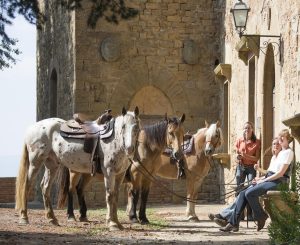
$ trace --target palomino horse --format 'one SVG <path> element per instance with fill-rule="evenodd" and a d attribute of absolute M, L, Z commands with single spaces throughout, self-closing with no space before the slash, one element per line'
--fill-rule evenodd
<path fill-rule="evenodd" d="M 220 147 L 223 141 L 222 131 L 221 131 L 219 122 L 209 125 L 209 128 L 206 122 L 206 128 L 201 128 L 192 136 L 194 139 L 194 145 L 191 153 L 184 155 L 184 167 L 186 176 L 187 188 L 187 201 L 188 199 L 186 213 L 189 220 L 199 220 L 195 213 L 195 203 L 197 199 L 198 190 L 211 167 L 209 158 L 214 152 L 216 148 Z M 135 161 L 130 167 L 131 182 L 128 194 L 128 204 L 127 209 L 131 222 L 137 222 L 137 217 L 136 212 L 139 195 L 140 190 L 141 192 L 141 200 L 139 212 L 139 221 L 144 224 L 149 222 L 146 216 L 146 208 L 147 198 L 149 193 L 151 180 L 153 180 L 153 174 L 163 178 L 172 179 L 177 179 L 177 169 L 176 165 L 170 163 L 170 157 L 163 155 L 161 155 L 156 158 L 150 163 L 142 160 L 137 165 Z M 141 151 L 139 147 L 136 153 L 140 153 L 140 159 L 145 159 L 142 157 L 147 157 L 147 151 Z M 142 164 L 144 168 L 140 168 Z"/>
<path fill-rule="evenodd" d="M 151 164 L 153 162 L 160 156 L 167 146 L 171 146 L 173 155 L 178 161 L 183 156 L 181 146 L 183 138 L 183 131 L 182 124 L 185 118 L 184 113 L 180 119 L 174 118 L 168 118 L 155 124 L 147 126 L 140 131 L 138 138 L 138 156 L 134 157 L 140 157 L 145 165 Z M 78 201 L 80 208 L 80 221 L 84 221 L 87 220 L 86 213 L 87 210 L 84 198 L 84 190 L 86 186 L 91 180 L 91 176 L 87 174 L 80 174 L 70 170 L 70 177 L 68 177 L 68 170 L 64 167 L 64 172 L 60 178 L 60 184 L 61 188 L 58 197 L 58 206 L 62 207 L 64 205 L 67 195 L 68 197 L 68 207 L 67 212 L 68 216 L 68 220 L 75 220 L 73 205 L 73 195 L 76 186 L 77 191 Z M 102 182 L 104 177 L 98 173 L 95 177 Z"/>
<path fill-rule="evenodd" d="M 54 215 L 50 199 L 50 189 L 58 167 L 61 164 L 75 171 L 83 173 L 90 173 L 92 164 L 90 159 L 91 155 L 85 152 L 83 140 L 79 139 L 67 139 L 62 137 L 60 133 L 60 127 L 65 121 L 58 118 L 50 118 L 38 122 L 29 129 L 25 137 L 25 143 L 16 184 L 16 208 L 20 213 L 20 223 L 28 224 L 27 207 L 27 200 L 30 189 L 33 185 L 36 176 L 43 163 L 45 167 L 45 173 L 41 185 L 45 208 L 47 217 L 51 223 L 57 224 L 57 220 Z M 101 169 L 104 175 L 104 179 L 106 190 L 106 199 L 108 211 L 107 216 L 107 224 L 111 230 L 122 228 L 117 216 L 117 198 L 119 186 L 123 180 L 125 172 L 129 165 L 127 159 L 134 156 L 138 133 L 140 129 L 140 122 L 138 116 L 139 112 L 137 106 L 133 112 L 128 112 L 123 108 L 121 116 L 116 117 L 114 125 L 114 132 L 111 138 L 100 140 L 99 149 L 103 154 L 103 164 L 101 164 Z"/>

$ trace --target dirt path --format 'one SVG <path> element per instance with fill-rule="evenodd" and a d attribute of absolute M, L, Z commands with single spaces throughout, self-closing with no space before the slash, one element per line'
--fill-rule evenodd
<path fill-rule="evenodd" d="M 149 225 L 143 226 L 137 224 L 133 225 L 127 222 L 127 218 L 124 212 L 120 212 L 120 220 L 124 226 L 125 230 L 117 232 L 108 232 L 105 225 L 105 210 L 93 210 L 88 213 L 90 222 L 66 222 L 65 210 L 54 210 L 61 226 L 57 227 L 51 225 L 46 222 L 44 216 L 44 211 L 40 209 L 30 209 L 29 213 L 30 225 L 24 226 L 19 226 L 17 217 L 14 209 L 10 208 L 0 208 L 0 244 L 103 244 L 202 244 L 269 244 L 268 233 L 266 228 L 259 232 L 256 231 L 256 227 L 253 222 L 249 222 L 249 228 L 246 228 L 246 222 L 241 223 L 240 231 L 236 233 L 223 233 L 219 232 L 219 227 L 208 219 L 207 212 L 216 212 L 225 206 L 219 205 L 197 205 L 196 211 L 201 221 L 197 223 L 193 223 L 185 221 L 185 205 L 175 206 L 151 207 L 149 217 L 153 224 Z"/>

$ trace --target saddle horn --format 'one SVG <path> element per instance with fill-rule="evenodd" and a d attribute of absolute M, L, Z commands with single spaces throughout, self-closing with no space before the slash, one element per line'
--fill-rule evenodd
<path fill-rule="evenodd" d="M 122 114 L 124 117 L 127 113 L 127 111 L 124 106 L 122 109 Z"/>

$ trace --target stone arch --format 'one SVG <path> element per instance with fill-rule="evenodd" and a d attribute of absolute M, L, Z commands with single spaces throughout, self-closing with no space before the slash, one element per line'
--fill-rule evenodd
<path fill-rule="evenodd" d="M 57 98 L 58 90 L 57 73 L 55 68 L 54 68 L 51 73 L 50 79 L 49 90 L 49 107 L 50 117 L 57 117 Z"/>
<path fill-rule="evenodd" d="M 113 92 L 108 105 L 113 111 L 120 111 L 120 105 L 123 105 L 128 108 L 132 105 L 133 107 L 132 101 L 138 93 L 140 91 L 144 91 L 143 88 L 147 91 L 156 91 L 156 93 L 161 95 L 160 98 L 169 104 L 167 107 L 172 109 L 172 113 L 179 116 L 183 113 L 188 113 L 188 101 L 184 90 L 171 71 L 162 68 L 149 72 L 148 68 L 146 64 L 140 65 L 133 70 L 132 70 L 123 77 L 123 81 L 119 82 L 118 83 Z M 149 94 L 150 98 L 153 95 Z M 166 97 L 163 99 L 161 98 Z"/>
<path fill-rule="evenodd" d="M 272 155 L 272 151 L 265 151 L 270 147 L 272 140 L 274 136 L 274 103 L 275 81 L 275 71 L 274 56 L 274 52 L 272 44 L 269 44 L 267 49 L 264 67 L 263 86 L 263 110 L 262 145 L 262 160 L 263 168 L 266 169 L 268 168 Z"/>
<path fill-rule="evenodd" d="M 169 99 L 165 94 L 155 87 L 150 85 L 151 86 L 146 86 L 141 89 L 135 94 L 130 103 L 130 107 L 129 107 L 132 111 L 137 105 L 139 108 L 140 114 L 143 115 L 164 115 L 166 112 L 169 116 L 174 114 L 173 109 L 171 103 Z"/>

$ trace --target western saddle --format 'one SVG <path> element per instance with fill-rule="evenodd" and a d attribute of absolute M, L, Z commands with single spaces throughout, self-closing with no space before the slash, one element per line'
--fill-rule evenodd
<path fill-rule="evenodd" d="M 99 145 L 99 139 L 105 139 L 109 138 L 113 135 L 115 119 L 110 115 L 111 110 L 106 110 L 105 113 L 100 116 L 97 120 L 93 121 L 88 121 L 84 120 L 85 116 L 78 113 L 73 115 L 73 119 L 67 121 L 61 125 L 60 129 L 60 133 L 62 137 L 70 139 L 82 139 L 84 142 L 84 151 L 91 154 L 91 160 L 92 168 L 91 175 L 94 176 L 96 172 L 101 173 L 101 162 L 103 161 L 103 157 L 100 156 Z"/>

